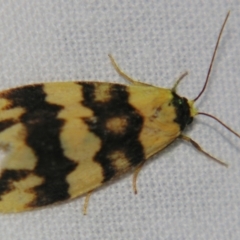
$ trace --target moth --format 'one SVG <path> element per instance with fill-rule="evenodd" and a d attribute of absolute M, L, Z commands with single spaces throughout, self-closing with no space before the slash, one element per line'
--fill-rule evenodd
<path fill-rule="evenodd" d="M 183 134 L 183 130 L 191 123 L 196 115 L 204 114 L 215 119 L 239 137 L 237 133 L 230 129 L 219 120 L 212 116 L 205 113 L 198 112 L 194 104 L 204 91 L 208 81 L 220 38 L 228 17 L 228 13 L 221 29 L 205 83 L 203 89 L 193 101 L 180 96 L 176 92 L 176 87 L 187 73 L 182 74 L 172 89 L 161 88 L 140 82 L 129 76 L 121 70 L 110 54 L 110 59 L 114 67 L 119 74 L 131 83 L 130 85 L 102 82 L 57 82 L 28 85 L 6 90 L 0 92 L 0 145 L 6 152 L 6 156 L 1 160 L 0 181 L 0 212 L 20 212 L 75 198 L 87 193 L 84 209 L 85 214 L 91 191 L 112 179 L 134 168 L 133 187 L 136 194 L 137 190 L 136 183 L 138 174 L 143 165 L 149 158 L 163 149 L 178 138 L 182 139 L 190 143 L 200 151 L 221 164 L 226 165 L 225 163 L 207 153 L 193 140 Z"/>

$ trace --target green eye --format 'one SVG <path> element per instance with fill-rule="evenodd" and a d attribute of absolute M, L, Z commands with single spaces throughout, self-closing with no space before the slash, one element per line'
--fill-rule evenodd
<path fill-rule="evenodd" d="M 178 104 L 180 105 L 184 104 L 183 103 L 182 99 L 178 99 Z"/>

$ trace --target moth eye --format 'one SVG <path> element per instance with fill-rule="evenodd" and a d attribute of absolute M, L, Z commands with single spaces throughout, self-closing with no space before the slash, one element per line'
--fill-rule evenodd
<path fill-rule="evenodd" d="M 183 100 L 182 99 L 178 99 L 178 104 L 181 105 L 183 104 Z"/>

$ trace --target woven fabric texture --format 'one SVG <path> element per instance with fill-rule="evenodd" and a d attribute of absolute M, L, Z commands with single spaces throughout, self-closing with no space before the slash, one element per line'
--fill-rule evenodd
<path fill-rule="evenodd" d="M 231 10 L 231 15 L 223 34 L 207 90 L 197 103 L 197 107 L 202 111 L 215 115 L 234 129 L 240 133 L 240 100 L 239 96 L 240 82 L 240 0 L 210 0 L 206 1 L 152 0 L 107 0 L 103 1 L 91 0 L 71 0 L 67 1 L 47 0 L 20 0 L 16 1 L 0 0 L 0 88 L 4 89 L 31 83 L 74 80 L 100 80 L 112 82 L 126 83 L 114 70 L 109 61 L 108 54 L 112 54 L 122 68 L 133 77 L 150 84 L 162 87 L 171 88 L 179 75 L 187 70 L 189 74 L 181 83 L 178 89 L 179 94 L 191 99 L 197 95 L 203 86 L 219 31 L 228 10 Z M 128 174 L 122 178 L 99 189 L 91 197 L 87 216 L 82 216 L 83 197 L 63 204 L 25 213 L 4 215 L 0 214 L 0 239 L 5 240 L 62 240 L 124 239 L 179 240 L 187 239 L 202 240 L 209 239 L 213 240 L 240 239 L 240 140 L 215 121 L 200 115 L 186 132 L 205 149 L 215 156 L 229 163 L 229 169 L 219 165 L 180 140 L 151 159 L 145 166 L 139 176 L 138 183 L 139 193 L 135 196 L 132 190 L 132 175 Z"/>

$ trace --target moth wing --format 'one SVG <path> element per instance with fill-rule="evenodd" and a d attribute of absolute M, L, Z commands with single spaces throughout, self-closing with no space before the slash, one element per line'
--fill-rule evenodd
<path fill-rule="evenodd" d="M 102 184 L 103 177 L 101 165 L 94 161 L 93 157 L 100 148 L 101 142 L 99 138 L 88 130 L 88 126 L 84 123 L 84 119 L 93 117 L 93 111 L 82 105 L 83 98 L 81 85 L 74 83 L 66 82 L 68 83 L 52 83 L 29 86 L 3 91 L 0 95 L 0 144 L 7 155 L 0 161 L 0 212 L 16 212 L 46 205 L 78 196 Z"/>
<path fill-rule="evenodd" d="M 174 97 L 170 89 L 159 88 L 152 86 L 145 87 L 141 86 L 137 87 L 133 86 L 129 88 L 130 97 L 129 100 L 130 104 L 138 111 L 143 118 L 143 123 L 141 131 L 139 135 L 139 140 L 143 146 L 146 159 L 150 157 L 160 151 L 174 141 L 181 133 L 180 125 L 176 121 L 177 117 L 176 108 L 173 103 L 173 99 Z"/>
<path fill-rule="evenodd" d="M 129 122 L 132 118 L 138 120 L 139 116 L 129 104 L 125 86 L 116 84 L 100 83 L 84 83 L 66 82 L 62 83 L 50 83 L 26 86 L 1 92 L 0 94 L 0 146 L 6 150 L 6 156 L 2 159 L 0 169 L 0 212 L 17 212 L 43 206 L 79 196 L 99 186 L 104 182 L 129 169 L 134 162 L 143 160 L 144 156 L 140 144 L 135 138 L 140 128 L 131 135 L 131 131 L 124 131 L 126 126 L 130 130 Z M 127 139 L 127 144 L 121 144 Z M 122 99 L 123 105 L 119 104 Z M 115 106 L 119 105 L 119 110 Z"/>
<path fill-rule="evenodd" d="M 13 89 L 0 93 L 0 144 L 7 152 L 6 157 L 1 161 L 0 184 L 0 212 L 18 212 L 51 204 L 79 196 L 101 185 L 105 182 L 139 164 L 172 142 L 180 133 L 179 125 L 174 122 L 176 115 L 174 106 L 170 106 L 172 95 L 170 90 L 147 86 L 126 86 L 118 84 L 102 83 L 89 83 L 64 82 L 60 83 L 48 83 L 29 86 Z"/>

